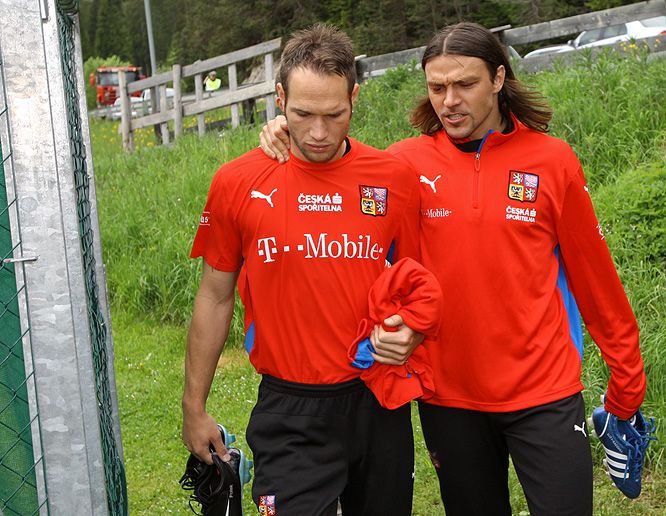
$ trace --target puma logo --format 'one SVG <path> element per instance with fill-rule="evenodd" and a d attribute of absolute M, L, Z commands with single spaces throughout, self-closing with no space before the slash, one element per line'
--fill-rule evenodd
<path fill-rule="evenodd" d="M 431 181 L 426 177 L 423 175 L 420 176 L 420 182 L 425 183 L 429 185 L 435 194 L 437 192 L 435 183 L 442 177 L 441 174 Z"/>
<path fill-rule="evenodd" d="M 582 433 L 586 438 L 587 436 L 587 434 L 585 430 L 585 422 L 583 421 L 581 425 L 582 426 L 579 426 L 575 424 L 573 426 L 574 431 L 578 431 Z"/>
<path fill-rule="evenodd" d="M 272 207 L 270 208 L 274 208 L 274 205 L 271 198 L 274 193 L 279 189 L 276 188 L 274 189 L 273 189 L 271 193 L 267 195 L 255 190 L 251 191 L 250 197 L 253 198 L 258 198 L 266 200 L 266 202 Z"/>

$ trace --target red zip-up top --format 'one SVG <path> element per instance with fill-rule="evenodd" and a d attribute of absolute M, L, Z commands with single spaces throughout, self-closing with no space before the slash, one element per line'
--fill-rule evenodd
<path fill-rule="evenodd" d="M 489 133 L 476 152 L 462 152 L 443 130 L 431 136 L 412 138 L 393 144 L 388 150 L 414 167 L 421 182 L 421 262 L 437 276 L 444 294 L 444 307 L 438 345 L 429 347 L 436 376 L 436 396 L 427 403 L 485 411 L 513 411 L 556 401 L 582 390 L 580 354 L 575 344 L 582 345 L 575 303 L 611 371 L 605 408 L 621 418 L 628 418 L 640 407 L 646 389 L 637 324 L 621 284 L 595 214 L 580 163 L 566 142 L 526 128 L 514 118 L 514 128 L 509 134 Z"/>
<path fill-rule="evenodd" d="M 418 256 L 418 237 L 413 228 L 418 225 L 418 184 L 411 169 L 389 154 L 351 139 L 351 150 L 341 158 L 331 163 L 306 163 L 292 155 L 287 163 L 279 164 L 256 149 L 221 167 L 214 177 L 191 253 L 192 257 L 203 256 L 209 265 L 223 271 L 236 271 L 243 263 L 245 271 L 240 281 L 242 298 L 254 320 L 246 344 L 250 360 L 258 372 L 293 382 L 316 384 L 332 384 L 360 377 L 361 371 L 351 365 L 347 357 L 347 348 L 356 335 L 358 321 L 368 316 L 367 298 L 369 289 L 385 268 L 386 259 L 393 245 L 396 257 Z"/>

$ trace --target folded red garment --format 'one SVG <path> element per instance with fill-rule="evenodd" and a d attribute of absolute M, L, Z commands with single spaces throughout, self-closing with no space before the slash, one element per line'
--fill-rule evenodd
<path fill-rule="evenodd" d="M 428 347 L 434 344 L 440 324 L 442 308 L 442 294 L 440 286 L 433 274 L 412 259 L 404 258 L 383 272 L 372 286 L 368 294 L 369 318 L 360 321 L 357 336 L 348 350 L 348 356 L 353 365 L 365 369 L 360 377 L 374 394 L 383 407 L 391 409 L 397 408 L 412 400 L 419 398 L 427 401 L 434 393 L 433 375 L 429 360 Z M 368 339 L 375 325 L 383 324 L 383 320 L 395 314 L 401 315 L 405 325 L 426 336 L 424 342 L 416 348 L 405 364 L 399 366 L 374 363 L 370 354 L 373 349 Z"/>

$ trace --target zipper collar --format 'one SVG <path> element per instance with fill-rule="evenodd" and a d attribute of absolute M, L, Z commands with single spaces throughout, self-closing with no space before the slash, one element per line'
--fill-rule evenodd
<path fill-rule="evenodd" d="M 477 163 L 480 159 L 480 155 L 483 147 L 486 141 L 491 134 L 495 132 L 497 132 L 492 129 L 491 128 L 481 140 L 477 149 L 475 156 Z"/>
<path fill-rule="evenodd" d="M 489 145 L 492 146 L 500 145 L 512 138 L 517 132 L 522 125 L 512 113 L 510 116 L 511 127 L 510 131 L 506 133 L 498 131 L 492 129 L 488 131 L 484 137 L 478 140 L 456 140 L 449 137 L 445 130 L 441 129 L 438 133 L 437 138 L 447 141 L 459 151 L 465 153 L 473 153 L 478 156 L 491 133 L 496 133 L 490 140 Z M 479 144 L 474 146 L 475 141 Z"/>

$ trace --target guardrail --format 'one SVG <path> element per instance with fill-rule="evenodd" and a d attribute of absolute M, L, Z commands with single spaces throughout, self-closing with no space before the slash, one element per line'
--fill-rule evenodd
<path fill-rule="evenodd" d="M 275 94 L 273 55 L 281 46 L 281 37 L 256 45 L 184 66 L 178 64 L 174 65 L 171 72 L 166 72 L 127 84 L 125 74 L 119 74 L 119 93 L 121 101 L 121 123 L 120 128 L 124 149 L 130 153 L 133 149 L 133 130 L 149 126 L 159 126 L 162 142 L 167 145 L 170 139 L 169 122 L 173 122 L 175 139 L 183 134 L 183 117 L 196 116 L 198 132 L 201 136 L 205 131 L 204 112 L 231 105 L 231 122 L 233 127 L 240 125 L 239 104 L 245 101 L 261 98 L 265 98 L 267 118 L 275 117 Z M 237 79 L 237 62 L 264 55 L 264 81 L 259 83 L 239 86 Z M 229 83 L 229 89 L 205 97 L 202 76 L 211 70 L 227 67 Z M 132 110 L 131 93 L 148 89 L 152 90 L 151 99 L 152 113 L 132 118 Z M 195 96 L 183 97 L 181 89 L 181 79 L 194 76 Z M 167 86 L 171 82 L 173 89 L 173 96 L 167 96 Z"/>

